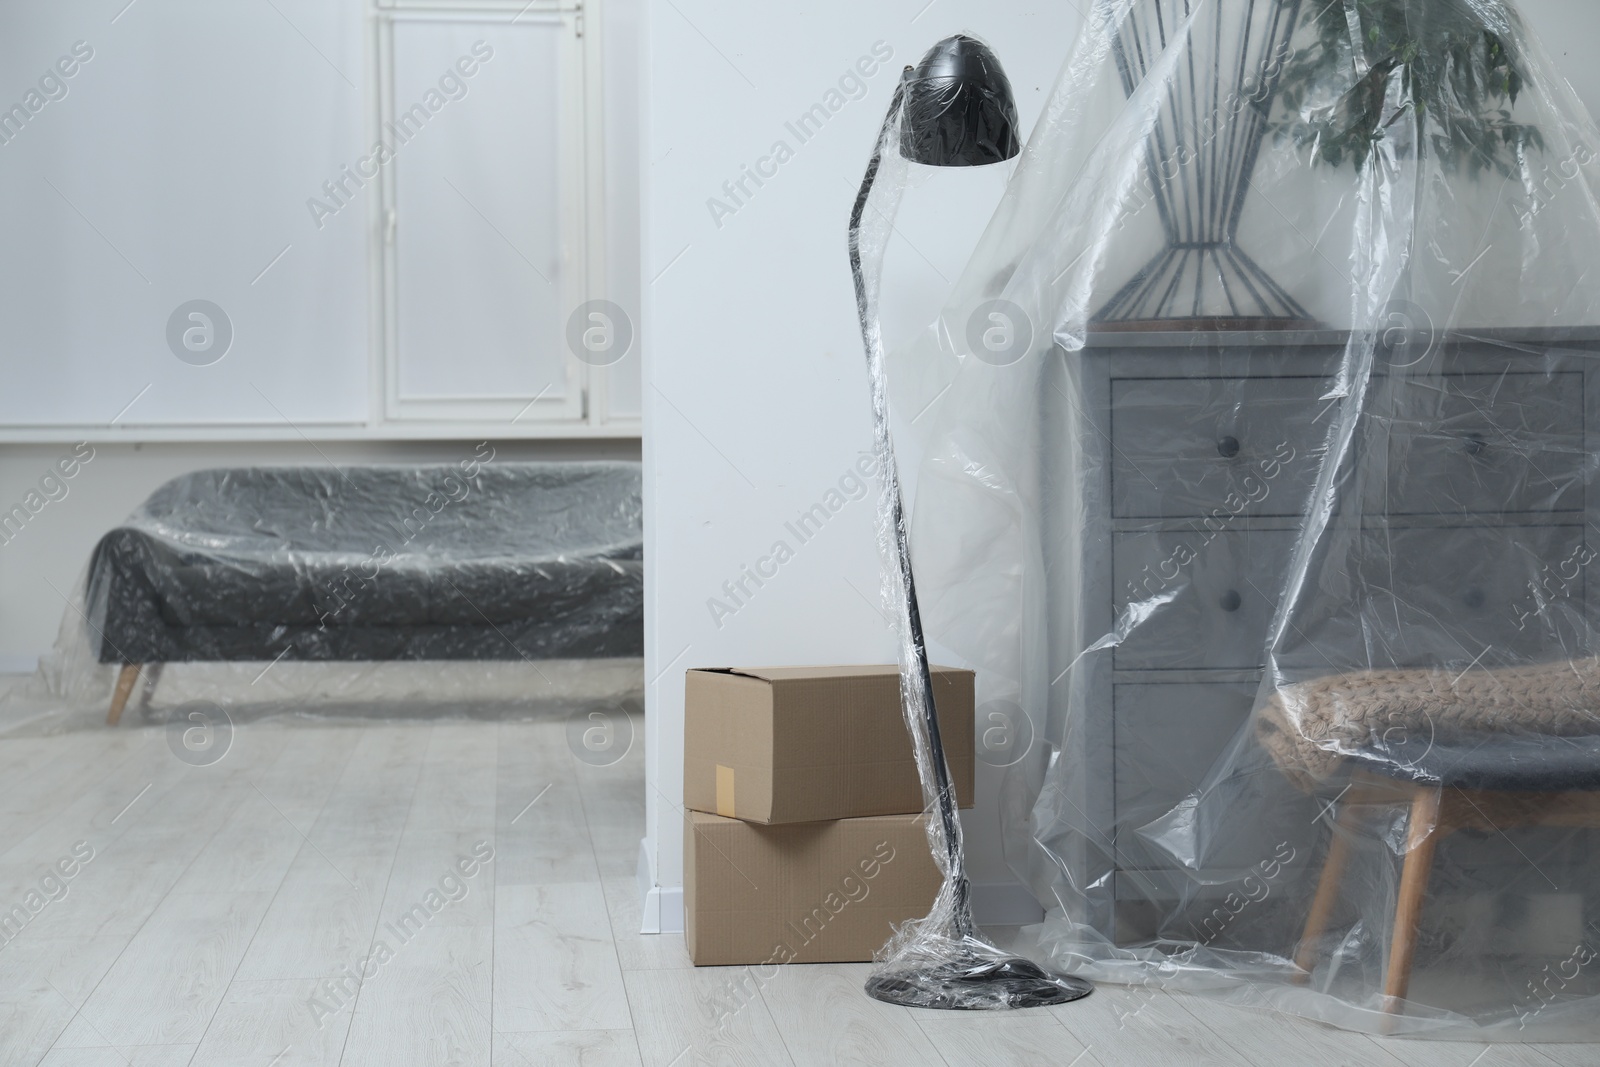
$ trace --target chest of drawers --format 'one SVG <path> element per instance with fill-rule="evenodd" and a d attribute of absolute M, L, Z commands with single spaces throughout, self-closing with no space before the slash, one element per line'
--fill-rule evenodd
<path fill-rule="evenodd" d="M 1045 562 L 1049 588 L 1051 737 L 1062 737 L 1059 810 L 1072 813 L 1050 846 L 1064 856 L 1087 907 L 1082 919 L 1119 942 L 1156 936 L 1164 903 L 1227 887 L 1280 841 L 1306 864 L 1313 858 L 1318 801 L 1283 801 L 1281 782 L 1259 792 L 1277 802 L 1251 806 L 1249 781 L 1234 782 L 1229 827 L 1210 826 L 1184 803 L 1231 746 L 1251 743 L 1242 733 L 1261 688 L 1270 643 L 1278 669 L 1298 678 L 1363 666 L 1493 665 L 1595 652 L 1588 566 L 1600 544 L 1594 525 L 1595 418 L 1600 404 L 1600 330 L 1520 331 L 1379 343 L 1372 371 L 1358 383 L 1340 378 L 1347 336 L 1342 333 L 1183 334 L 1105 333 L 1077 353 L 1059 352 L 1040 442 Z M 1323 509 L 1327 531 L 1307 558 L 1296 561 L 1309 509 Z M 1269 634 L 1284 598 L 1292 605 L 1275 640 Z M 1349 418 L 1348 392 L 1363 388 L 1359 418 Z"/>

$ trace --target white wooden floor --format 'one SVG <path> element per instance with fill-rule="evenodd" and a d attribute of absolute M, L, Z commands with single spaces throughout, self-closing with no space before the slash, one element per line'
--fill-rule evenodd
<path fill-rule="evenodd" d="M 29 921 L 0 951 L 0 1067 L 222 1067 L 526 1065 L 916 1065 L 1418 1065 L 1422 1067 L 1589 1066 L 1600 1062 L 1600 1046 L 1523 1047 L 1388 1043 L 1173 995 L 1104 988 L 1079 1004 L 996 1017 L 924 1013 L 878 1005 L 860 993 L 865 966 L 792 967 L 764 986 L 739 969 L 692 969 L 679 936 L 641 937 L 633 869 L 643 818 L 642 754 L 637 747 L 615 767 L 588 767 L 571 756 L 563 724 L 436 723 L 336 726 L 276 722 L 239 726 L 225 759 L 204 769 L 177 761 L 157 727 L 0 740 L 0 921 L 16 904 Z M 68 882 L 42 882 L 81 840 L 95 852 Z M 469 879 L 453 867 L 481 841 L 495 856 Z M 426 918 L 400 938 L 392 925 L 417 904 Z M 713 1005 L 742 1004 L 719 1032 Z"/>

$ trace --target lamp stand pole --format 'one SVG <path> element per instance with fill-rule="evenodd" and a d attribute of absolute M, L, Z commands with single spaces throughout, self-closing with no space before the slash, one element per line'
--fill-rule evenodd
<path fill-rule="evenodd" d="M 860 241 L 862 220 L 898 119 L 918 125 L 901 111 L 932 115 L 938 127 L 922 126 L 909 132 L 929 135 L 942 147 L 958 146 L 942 165 L 978 165 L 1015 155 L 1013 107 L 1006 127 L 1009 155 L 997 154 L 995 144 L 982 139 L 993 130 L 974 129 L 973 109 L 956 107 L 908 108 L 908 83 L 920 91 L 936 85 L 951 90 L 941 101 L 958 103 L 975 90 L 992 101 L 1002 94 L 1009 109 L 1011 92 L 987 46 L 961 35 L 938 43 L 915 69 L 909 67 L 897 86 L 852 210 L 849 233 L 849 253 L 871 388 L 875 443 L 903 605 L 902 696 L 925 793 L 932 793 L 942 831 L 945 884 L 930 916 L 892 950 L 868 979 L 865 991 L 876 999 L 898 1005 L 945 1009 L 1002 1009 L 1064 1003 L 1087 995 L 1093 987 L 1084 979 L 1047 972 L 1029 960 L 1003 952 L 983 938 L 973 920 L 957 804 L 942 743 L 912 565 L 903 496 L 893 447 L 881 332 L 862 261 Z M 996 84 L 976 87 L 961 82 L 977 70 Z M 942 908 L 948 893 L 948 915 Z"/>
<path fill-rule="evenodd" d="M 860 227 L 881 164 L 883 152 L 904 98 L 904 78 L 896 89 L 852 210 L 849 233 L 849 250 L 859 319 L 867 356 L 874 420 L 874 444 L 889 509 L 899 579 L 904 592 L 907 615 L 906 622 L 914 668 L 911 684 L 919 691 L 927 747 L 921 760 L 933 778 L 946 852 L 946 871 L 954 892 L 954 933 L 962 939 L 973 934 L 969 883 L 966 875 L 956 796 L 951 782 L 940 731 L 910 555 L 909 536 L 890 427 L 881 331 L 869 301 L 859 245 Z"/>

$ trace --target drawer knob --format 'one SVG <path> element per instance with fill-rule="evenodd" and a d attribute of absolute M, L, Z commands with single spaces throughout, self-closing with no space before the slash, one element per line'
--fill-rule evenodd
<path fill-rule="evenodd" d="M 1487 451 L 1488 445 L 1487 441 L 1479 434 L 1468 434 L 1465 438 L 1463 447 L 1467 455 L 1475 457 L 1483 455 Z"/>
<path fill-rule="evenodd" d="M 1223 593 L 1219 600 L 1219 605 L 1223 611 L 1230 613 L 1235 612 L 1242 606 L 1242 599 L 1239 593 L 1235 590 L 1230 589 Z"/>
<path fill-rule="evenodd" d="M 1464 605 L 1468 608 L 1474 610 L 1481 608 L 1486 601 L 1486 595 L 1481 588 L 1473 587 L 1466 590 L 1462 598 Z"/>
<path fill-rule="evenodd" d="M 1240 443 L 1236 437 L 1230 436 L 1223 436 L 1217 443 L 1218 454 L 1223 458 L 1230 459 L 1238 455 L 1241 449 Z"/>

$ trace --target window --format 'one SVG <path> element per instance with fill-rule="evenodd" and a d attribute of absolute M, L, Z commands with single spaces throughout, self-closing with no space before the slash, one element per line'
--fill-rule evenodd
<path fill-rule="evenodd" d="M 637 433 L 637 421 L 608 418 L 606 353 L 583 346 L 597 323 L 587 303 L 603 296 L 603 195 L 596 2 L 297 0 L 245 5 L 172 0 L 124 9 L 113 20 L 53 9 L 6 16 L 5 70 L 55 72 L 46 86 L 11 85 L 24 117 L 0 122 L 0 187 L 21 205 L 0 255 L 0 310 L 8 388 L 0 392 L 0 440 L 342 436 L 382 438 L 476 434 L 491 424 L 499 437 Z"/>

